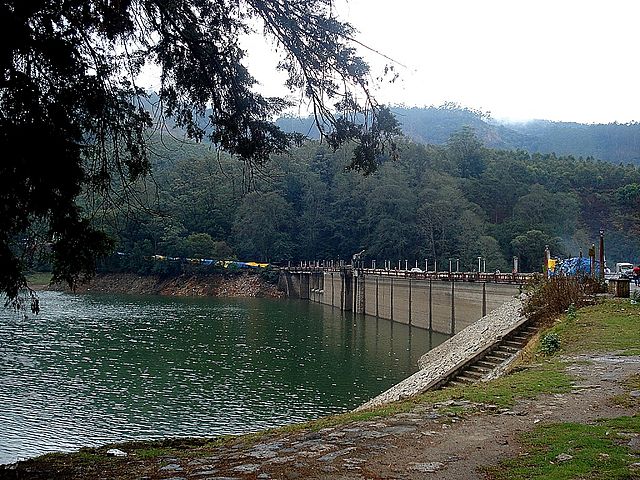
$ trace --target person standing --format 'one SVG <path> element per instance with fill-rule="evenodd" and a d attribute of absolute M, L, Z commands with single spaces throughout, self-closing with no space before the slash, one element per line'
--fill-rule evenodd
<path fill-rule="evenodd" d="M 640 286 L 640 265 L 636 265 L 632 270 L 633 278 L 635 286 Z"/>

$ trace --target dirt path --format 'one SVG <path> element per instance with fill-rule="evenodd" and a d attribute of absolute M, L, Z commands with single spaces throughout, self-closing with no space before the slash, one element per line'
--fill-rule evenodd
<path fill-rule="evenodd" d="M 206 479 L 355 479 L 484 479 L 482 467 L 494 465 L 503 459 L 521 454 L 517 438 L 520 433 L 544 423 L 572 422 L 589 423 L 599 419 L 640 413 L 640 398 L 627 394 L 632 401 L 630 408 L 611 403 L 611 397 L 625 393 L 624 380 L 640 371 L 640 356 L 584 355 L 565 359 L 567 372 L 574 378 L 573 390 L 565 394 L 545 395 L 533 400 L 521 401 L 511 409 L 499 409 L 494 405 L 475 404 L 455 400 L 433 405 L 420 404 L 411 411 L 379 420 L 356 422 L 314 432 L 305 431 L 263 438 L 257 443 L 248 444 L 239 439 L 233 444 L 207 451 L 206 456 L 191 455 L 180 458 L 162 457 L 144 461 L 129 460 L 127 473 L 121 478 L 135 478 L 175 480 Z M 477 411 L 469 415 L 452 413 L 452 408 Z"/>

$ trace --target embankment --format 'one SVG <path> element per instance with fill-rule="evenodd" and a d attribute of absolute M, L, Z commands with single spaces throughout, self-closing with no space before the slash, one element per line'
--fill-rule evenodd
<path fill-rule="evenodd" d="M 223 297 L 263 297 L 278 298 L 284 296 L 274 284 L 269 283 L 258 274 L 246 273 L 229 274 L 182 274 L 177 276 L 139 275 L 124 273 L 99 274 L 89 282 L 77 286 L 76 292 L 98 292 L 113 293 L 170 295 L 174 296 Z"/>

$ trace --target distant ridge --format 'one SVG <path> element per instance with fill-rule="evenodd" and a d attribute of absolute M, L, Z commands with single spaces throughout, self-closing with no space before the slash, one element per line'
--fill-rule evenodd
<path fill-rule="evenodd" d="M 445 143 L 453 133 L 468 125 L 473 128 L 486 147 L 510 150 L 523 150 L 533 153 L 555 153 L 559 155 L 572 155 L 576 157 L 590 157 L 614 163 L 627 163 L 640 165 L 640 123 L 583 124 L 570 122 L 556 122 L 544 120 L 536 120 L 524 123 L 502 123 L 482 112 L 457 106 L 446 105 L 439 107 L 393 107 L 392 110 L 398 119 L 406 136 L 420 143 L 441 145 Z M 318 139 L 318 131 L 313 122 L 313 118 L 282 117 L 275 122 L 286 132 L 298 132 Z"/>

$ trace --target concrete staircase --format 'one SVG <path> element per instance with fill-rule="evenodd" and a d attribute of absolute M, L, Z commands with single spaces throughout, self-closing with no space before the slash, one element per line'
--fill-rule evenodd
<path fill-rule="evenodd" d="M 476 358 L 468 364 L 464 366 L 444 382 L 439 385 L 440 388 L 445 387 L 466 386 L 475 383 L 491 374 L 499 367 L 512 360 L 515 356 L 528 342 L 533 335 L 537 332 L 537 328 L 526 323 L 505 337 L 500 341 L 489 349 L 481 356 Z"/>

